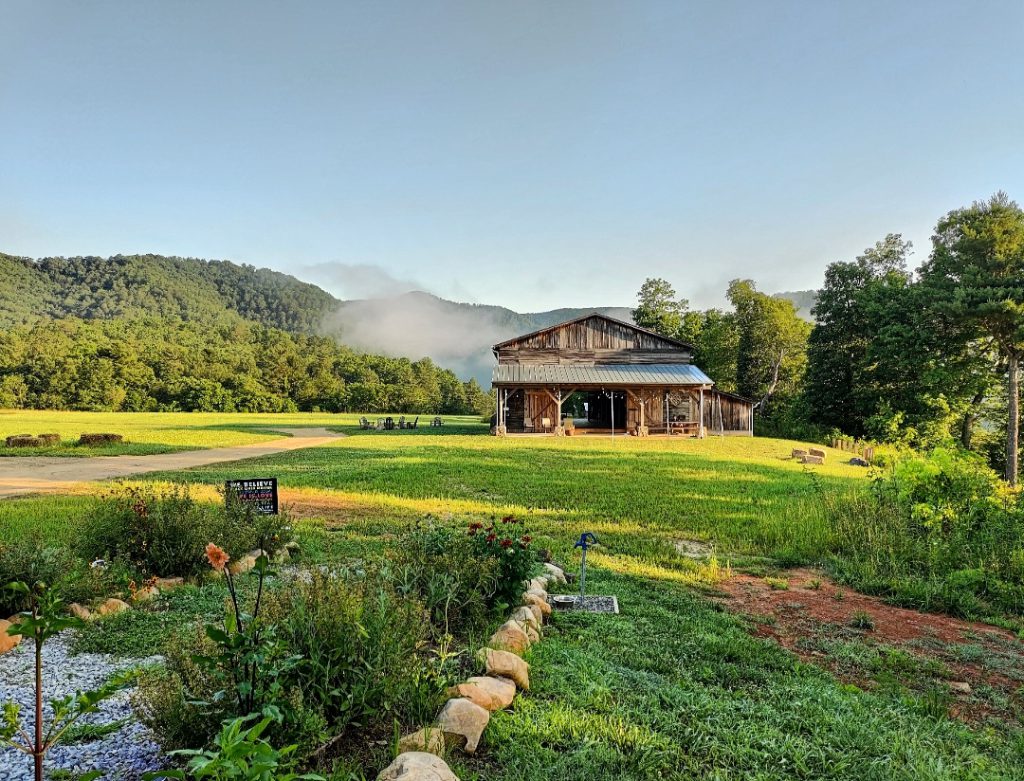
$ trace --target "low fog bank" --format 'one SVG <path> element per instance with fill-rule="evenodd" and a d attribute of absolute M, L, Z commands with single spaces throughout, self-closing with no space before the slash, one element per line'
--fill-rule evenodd
<path fill-rule="evenodd" d="M 492 367 L 496 364 L 490 349 L 496 342 L 593 311 L 599 311 L 621 319 L 630 319 L 630 310 L 621 308 L 574 309 L 522 314 L 501 307 L 454 303 L 423 292 L 411 292 L 396 296 L 343 302 L 337 311 L 324 320 L 323 330 L 357 350 L 413 359 L 429 357 L 442 367 L 451 369 L 464 379 L 476 378 L 484 388 L 489 387 Z"/>

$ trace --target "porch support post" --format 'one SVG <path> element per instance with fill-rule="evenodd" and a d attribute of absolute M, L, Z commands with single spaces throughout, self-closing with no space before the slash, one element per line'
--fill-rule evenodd
<path fill-rule="evenodd" d="M 705 434 L 704 421 L 704 387 L 700 386 L 699 407 L 699 438 L 704 438 Z"/>

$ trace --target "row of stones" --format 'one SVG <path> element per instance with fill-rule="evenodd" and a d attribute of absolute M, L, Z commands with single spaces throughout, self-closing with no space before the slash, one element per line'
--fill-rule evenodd
<path fill-rule="evenodd" d="M 477 655 L 485 671 L 484 675 L 471 677 L 449 690 L 450 698 L 442 708 L 433 726 L 423 728 L 400 739 L 396 759 L 378 775 L 377 781 L 459 781 L 442 757 L 447 750 L 457 749 L 471 755 L 475 752 L 492 713 L 511 705 L 518 689 L 529 690 L 529 665 L 521 658 L 530 646 L 540 641 L 544 619 L 550 615 L 552 609 L 547 601 L 547 588 L 553 583 L 566 583 L 564 571 L 547 562 L 544 575 L 532 579 L 522 597 L 522 605 L 513 610 L 507 621 L 500 626 Z"/>

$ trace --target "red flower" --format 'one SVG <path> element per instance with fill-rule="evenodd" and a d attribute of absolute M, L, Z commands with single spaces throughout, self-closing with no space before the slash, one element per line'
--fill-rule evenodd
<path fill-rule="evenodd" d="M 524 545 L 528 544 L 532 541 L 532 537 L 529 535 L 525 535 L 521 537 L 521 541 Z"/>
<path fill-rule="evenodd" d="M 486 541 L 489 542 L 493 542 L 496 540 L 496 536 L 497 535 L 492 532 L 486 537 Z"/>
<path fill-rule="evenodd" d="M 511 515 L 507 515 L 502 518 L 502 524 L 512 524 L 516 523 L 515 517 Z"/>
<path fill-rule="evenodd" d="M 469 530 L 478 530 L 483 528 L 483 524 L 480 522 L 473 522 L 469 524 Z"/>
<path fill-rule="evenodd" d="M 500 544 L 502 548 L 510 548 L 513 544 L 513 540 L 506 538 L 501 540 Z"/>

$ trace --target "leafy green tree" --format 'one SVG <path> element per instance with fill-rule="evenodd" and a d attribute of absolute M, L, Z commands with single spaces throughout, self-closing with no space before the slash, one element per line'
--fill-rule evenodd
<path fill-rule="evenodd" d="M 638 305 L 632 312 L 634 322 L 639 326 L 673 338 L 677 338 L 683 324 L 683 317 L 688 307 L 688 301 L 677 298 L 676 292 L 670 283 L 660 278 L 647 278 L 638 292 Z"/>
<path fill-rule="evenodd" d="M 951 212 L 939 221 L 934 234 L 932 254 L 921 270 L 921 278 L 933 301 L 934 310 L 963 326 L 958 334 L 964 343 L 982 344 L 988 339 L 1006 364 L 1007 411 L 1005 477 L 1008 482 L 1015 485 L 1018 477 L 1018 464 L 1020 359 L 1024 351 L 1024 211 L 1004 193 L 1000 192 L 989 199 Z"/>
<path fill-rule="evenodd" d="M 704 311 L 690 311 L 685 313 L 679 339 L 694 346 L 693 362 L 712 378 L 718 387 L 728 392 L 737 392 L 737 361 L 739 342 L 739 332 L 735 313 L 714 309 L 709 309 Z"/>
<path fill-rule="evenodd" d="M 806 347 L 811 325 L 799 317 L 791 301 L 772 297 L 758 291 L 751 280 L 734 280 L 729 284 L 728 297 L 734 308 L 738 334 L 737 357 L 737 387 L 740 394 L 754 400 L 756 411 L 763 416 L 769 415 L 773 406 L 792 399 L 797 395 L 806 365 Z"/>
<path fill-rule="evenodd" d="M 870 347 L 882 323 L 879 310 L 890 297 L 887 288 L 903 288 L 911 281 L 906 265 L 912 246 L 898 234 L 889 234 L 851 262 L 837 262 L 827 266 L 824 287 L 819 291 L 813 311 L 816 320 L 808 340 L 808 362 L 804 392 L 812 422 L 838 428 L 857 437 L 864 434 L 865 420 L 877 411 L 877 400 L 871 389 L 866 387 Z"/>

